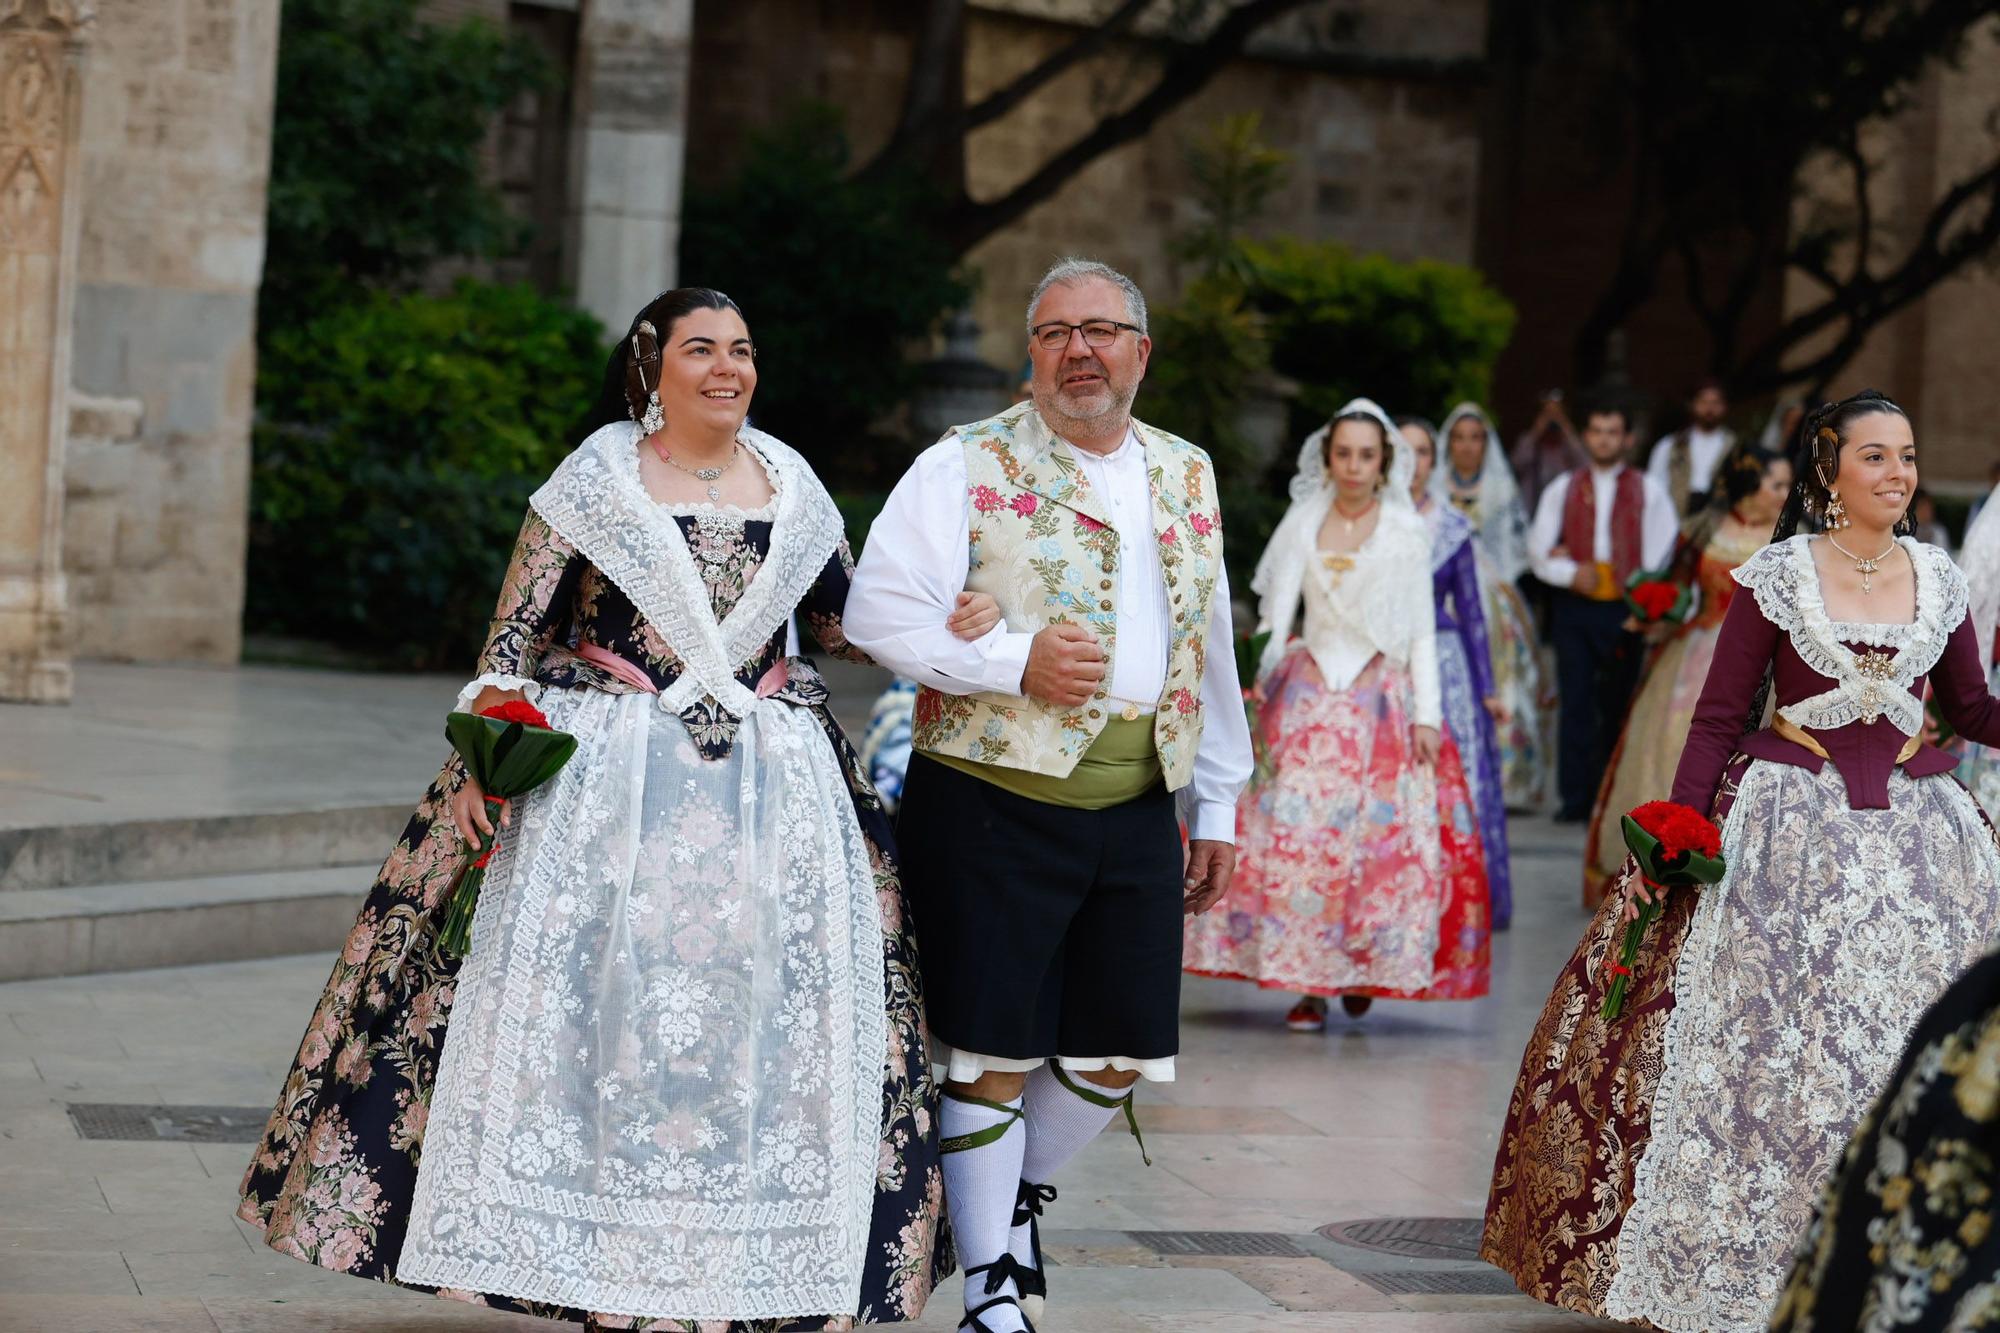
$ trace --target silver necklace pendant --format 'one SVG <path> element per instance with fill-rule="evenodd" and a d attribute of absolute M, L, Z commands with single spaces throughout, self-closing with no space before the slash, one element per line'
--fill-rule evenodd
<path fill-rule="evenodd" d="M 720 501 L 720 493 L 718 488 L 711 484 L 707 489 L 707 493 L 708 499 L 712 502 Z"/>

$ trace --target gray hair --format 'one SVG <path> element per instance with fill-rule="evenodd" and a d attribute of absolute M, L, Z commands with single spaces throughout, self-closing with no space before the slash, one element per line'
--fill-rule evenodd
<path fill-rule="evenodd" d="M 1125 274 L 1103 263 L 1071 256 L 1060 259 L 1046 272 L 1034 289 L 1027 307 L 1026 322 L 1031 336 L 1040 303 L 1050 288 L 1059 285 L 1067 286 L 1091 279 L 1102 279 L 1122 290 L 1126 301 L 1128 322 L 1135 324 L 1142 335 L 1147 332 L 1147 307 L 1145 299 L 1137 284 Z"/>

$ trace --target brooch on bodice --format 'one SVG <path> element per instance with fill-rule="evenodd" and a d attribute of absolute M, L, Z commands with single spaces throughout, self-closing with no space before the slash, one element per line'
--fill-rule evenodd
<path fill-rule="evenodd" d="M 1894 679 L 1894 656 L 1888 653 L 1862 652 L 1855 655 L 1856 672 L 1864 682 L 1857 695 L 1857 701 L 1864 721 L 1872 724 L 1882 715 L 1883 686 Z"/>
<path fill-rule="evenodd" d="M 1329 585 L 1335 588 L 1340 586 L 1343 576 L 1355 567 L 1356 561 L 1348 554 L 1322 553 L 1322 567 L 1330 574 Z"/>

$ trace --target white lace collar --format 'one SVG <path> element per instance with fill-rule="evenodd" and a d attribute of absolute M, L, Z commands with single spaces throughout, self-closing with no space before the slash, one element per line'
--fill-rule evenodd
<path fill-rule="evenodd" d="M 1951 634 L 1967 615 L 1968 597 L 1964 576 L 1942 550 L 1907 537 L 1898 539 L 1911 561 L 1916 583 L 1916 616 L 1908 623 L 1833 622 L 1827 613 L 1808 535 L 1799 535 L 1758 552 L 1732 573 L 1737 582 L 1752 593 L 1763 616 L 1789 635 L 1795 651 L 1810 669 L 1835 681 L 1837 688 L 1779 709 L 1789 721 L 1812 730 L 1832 730 L 1856 721 L 1871 722 L 1886 715 L 1905 736 L 1920 731 L 1924 708 L 1911 688 L 1938 663 Z"/>

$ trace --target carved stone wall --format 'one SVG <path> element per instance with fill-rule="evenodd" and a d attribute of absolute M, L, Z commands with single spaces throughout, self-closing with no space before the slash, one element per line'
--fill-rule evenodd
<path fill-rule="evenodd" d="M 76 253 L 79 112 L 83 91 L 83 63 L 91 22 L 89 7 L 66 0 L 0 0 L 0 700 L 65 702 L 71 693 L 62 556 L 62 474 L 66 436 L 66 393 Z"/>

